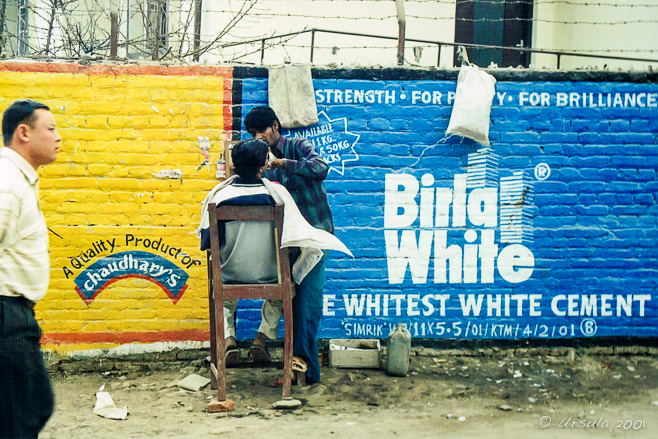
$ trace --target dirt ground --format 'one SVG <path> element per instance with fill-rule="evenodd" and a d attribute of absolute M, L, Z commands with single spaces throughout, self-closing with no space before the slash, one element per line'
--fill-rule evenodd
<path fill-rule="evenodd" d="M 293 397 L 302 401 L 302 407 L 293 411 L 274 410 L 271 404 L 281 399 L 281 390 L 267 387 L 268 380 L 281 375 L 280 362 L 259 368 L 247 362 L 227 371 L 228 395 L 235 403 L 235 411 L 211 415 L 204 410 L 213 393 L 209 385 L 196 393 L 179 390 L 175 383 L 193 373 L 209 377 L 207 351 L 118 359 L 71 360 L 59 361 L 51 366 L 56 397 L 56 411 L 39 438 L 185 438 L 218 437 L 259 439 L 276 437 L 333 438 L 537 438 L 604 438 L 611 437 L 658 438 L 658 349 L 654 347 L 596 348 L 542 348 L 437 350 L 419 347 L 413 349 L 411 372 L 407 377 L 388 377 L 382 370 L 322 368 L 322 383 L 302 388 L 293 387 Z M 127 406 L 129 413 L 126 420 L 106 419 L 91 413 L 96 401 L 95 393 L 103 383 L 118 407 Z"/>

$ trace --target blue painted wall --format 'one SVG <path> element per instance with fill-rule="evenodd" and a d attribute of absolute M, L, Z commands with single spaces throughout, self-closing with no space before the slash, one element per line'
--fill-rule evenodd
<path fill-rule="evenodd" d="M 335 233 L 354 252 L 355 260 L 333 253 L 328 266 L 320 338 L 385 338 L 397 322 L 405 322 L 416 338 L 493 339 L 549 339 L 611 336 L 658 337 L 658 251 L 657 246 L 658 84 L 646 82 L 498 81 L 491 114 L 490 150 L 466 138 L 446 136 L 456 85 L 456 80 L 402 80 L 314 79 L 320 124 L 292 132 L 312 139 L 333 167 L 325 183 L 337 228 Z M 241 100 L 243 117 L 254 105 L 267 105 L 267 78 L 243 78 Z M 258 303 L 245 303 L 238 315 L 238 337 L 253 337 L 260 315 Z"/>

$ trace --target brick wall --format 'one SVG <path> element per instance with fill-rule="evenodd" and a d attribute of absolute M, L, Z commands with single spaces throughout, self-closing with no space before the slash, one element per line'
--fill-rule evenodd
<path fill-rule="evenodd" d="M 658 116 L 656 76 L 596 73 L 494 72 L 498 80 L 491 115 L 490 150 L 468 139 L 446 136 L 456 84 L 456 72 L 392 70 L 314 70 L 314 79 L 321 129 L 292 131 L 311 138 L 333 166 L 326 183 L 339 237 L 354 251 L 354 260 L 334 254 L 328 265 L 321 337 L 387 337 L 390 328 L 399 322 L 407 323 L 414 337 L 470 339 L 546 339 L 629 336 L 657 337 L 658 331 L 656 192 Z M 267 78 L 264 69 L 236 69 L 234 77 L 243 77 L 238 95 L 241 115 L 254 105 L 267 104 Z"/>
<path fill-rule="evenodd" d="M 498 81 L 491 116 L 489 151 L 467 139 L 446 136 L 457 71 L 375 70 L 313 70 L 320 122 L 317 126 L 292 132 L 310 138 L 332 166 L 326 183 L 338 235 L 356 255 L 354 260 L 332 252 L 328 266 L 320 337 L 386 337 L 391 326 L 404 321 L 418 338 L 494 339 L 613 337 L 654 337 L 658 335 L 656 183 L 658 116 L 656 75 L 495 71 Z M 26 96 L 50 104 L 65 142 L 57 161 L 41 170 L 41 202 L 50 230 L 52 277 L 49 292 L 37 308 L 46 348 L 59 353 L 110 348 L 123 352 L 200 345 L 208 339 L 206 263 L 192 232 L 199 222 L 200 201 L 216 183 L 215 166 L 224 140 L 249 137 L 241 130 L 243 117 L 252 106 L 267 103 L 267 70 L 258 68 L 95 66 L 4 62 L 0 65 L 1 107 Z M 253 338 L 260 316 L 260 302 L 243 301 L 238 312 L 238 338 Z M 199 136 L 210 139 L 209 165 L 205 165 Z"/>
<path fill-rule="evenodd" d="M 201 342 L 207 339 L 207 295 L 205 259 L 192 232 L 199 221 L 200 204 L 208 190 L 216 184 L 214 163 L 220 156 L 224 131 L 231 125 L 228 109 L 231 93 L 231 70 L 227 68 L 84 66 L 60 64 L 4 63 L 0 65 L 1 107 L 5 108 L 15 99 L 32 97 L 51 106 L 64 145 L 56 162 L 40 169 L 41 203 L 49 228 L 52 273 L 49 291 L 35 309 L 43 330 L 46 349 L 64 353 L 95 348 L 112 348 L 129 342 L 150 343 Z M 204 165 L 198 136 L 209 137 L 211 166 Z M 180 175 L 170 179 L 160 173 L 179 169 Z"/>

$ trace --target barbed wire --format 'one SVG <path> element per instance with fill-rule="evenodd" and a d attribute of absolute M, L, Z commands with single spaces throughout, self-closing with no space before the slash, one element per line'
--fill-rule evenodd
<path fill-rule="evenodd" d="M 636 24 L 658 24 L 658 19 L 642 19 L 610 21 L 557 20 L 551 19 L 511 17 L 505 18 L 469 18 L 450 16 L 426 16 L 406 14 L 406 18 L 412 18 L 418 20 L 426 20 L 459 21 L 475 23 L 529 22 L 552 24 L 571 25 L 581 25 L 614 26 Z M 329 18 L 333 20 L 366 22 L 369 21 L 397 21 L 397 15 L 389 15 L 378 17 L 359 17 L 342 15 L 335 15 L 328 17 L 321 15 L 294 14 L 292 13 L 271 13 L 256 13 L 250 14 L 252 18 L 265 18 L 269 19 L 280 18 L 311 19 L 324 21 Z M 204 10 L 204 12 L 223 13 L 228 12 L 218 10 L 212 11 Z M 84 17 L 85 13 L 80 11 L 79 16 Z"/>
<path fill-rule="evenodd" d="M 314 50 L 332 50 L 336 49 L 341 50 L 354 50 L 377 49 L 389 49 L 392 47 L 397 47 L 397 41 L 391 41 L 390 45 L 346 45 L 348 46 L 340 45 L 322 45 L 314 44 Z M 580 49 L 579 47 L 578 52 L 583 53 L 658 53 L 658 49 L 628 49 L 624 48 L 618 49 Z M 426 44 L 422 43 L 410 45 L 408 48 L 410 50 L 414 47 L 421 47 L 425 49 L 436 49 L 437 44 Z M 308 49 L 309 45 L 299 45 L 288 44 L 288 47 L 292 47 L 300 49 Z M 553 49 L 534 47 L 534 49 L 547 51 L 556 50 Z"/>
<path fill-rule="evenodd" d="M 591 6 L 602 7 L 606 6 L 613 7 L 658 7 L 658 4 L 652 3 L 643 4 L 633 3 L 609 3 L 585 1 L 565 0 L 534 0 L 534 4 L 540 5 L 553 4 L 562 4 L 574 6 Z M 500 0 L 462 0 L 463 3 L 477 3 L 500 4 Z M 513 1 L 507 0 L 505 4 L 528 4 L 533 3 L 532 0 L 517 0 Z M 454 4 L 454 1 L 446 0 L 437 0 L 437 3 Z"/>
<path fill-rule="evenodd" d="M 522 18 L 518 17 L 500 18 L 479 18 L 475 19 L 451 16 L 446 16 L 434 17 L 406 14 L 406 18 L 412 18 L 422 20 L 429 20 L 460 21 L 476 23 L 494 23 L 518 21 L 529 22 L 537 22 L 553 24 L 576 25 L 588 24 L 591 25 L 616 25 L 639 24 L 654 24 L 658 23 L 658 19 L 645 19 L 614 21 L 588 21 L 576 20 L 572 21 L 544 19 L 538 18 Z M 264 16 L 271 18 L 275 17 L 315 19 L 326 20 L 326 16 L 285 13 L 269 13 L 265 14 L 254 14 L 255 17 Z M 375 17 L 332 16 L 331 19 L 367 21 L 376 21 L 397 20 L 397 15 L 387 15 L 389 16 Z"/>
<path fill-rule="evenodd" d="M 607 25 L 612 26 L 634 24 L 654 24 L 658 23 L 657 19 L 651 20 L 640 19 L 634 20 L 610 21 L 586 21 L 580 20 L 574 21 L 552 20 L 537 18 L 528 19 L 526 18 L 514 17 L 498 19 L 483 18 L 479 19 L 471 19 L 459 17 L 453 19 L 458 21 L 473 22 L 486 22 L 490 23 L 515 21 L 528 22 L 533 22 L 554 24 L 573 25 L 581 25 L 585 24 L 590 25 Z"/>
<path fill-rule="evenodd" d="M 338 15 L 334 14 L 329 17 L 325 14 L 314 15 L 297 13 L 285 13 L 266 11 L 261 12 L 254 12 L 249 15 L 252 17 L 262 17 L 273 18 L 278 17 L 301 18 L 355 20 L 384 20 L 397 19 L 396 14 L 389 14 L 377 17 L 373 16 L 366 17 L 360 16 Z M 72 17 L 85 17 L 95 14 L 102 14 L 109 16 L 108 9 L 100 5 L 96 8 L 87 8 L 83 10 L 77 8 L 66 11 L 66 14 Z M 574 5 L 599 7 L 604 6 L 614 6 L 612 5 L 603 3 L 578 3 L 567 0 L 562 1 L 558 0 L 544 1 L 539 0 L 534 3 L 566 3 Z M 438 20 L 455 20 L 455 15 L 441 16 L 430 16 L 411 14 L 405 14 L 409 18 Z M 204 8 L 202 13 L 223 14 L 234 14 L 236 10 L 230 9 L 216 9 Z M 632 3 L 614 5 L 616 7 L 641 7 L 658 8 L 658 1 L 653 4 L 640 5 Z M 489 21 L 498 22 L 518 19 L 520 18 L 483 18 L 481 19 L 470 19 L 473 21 Z M 169 13 L 174 13 L 189 12 L 189 10 L 182 7 L 178 8 L 170 4 L 167 9 Z M 532 18 L 526 20 L 561 23 L 582 23 L 582 21 L 567 22 L 563 21 Z M 495 3 L 500 4 L 499 0 L 478 0 L 478 2 L 485 3 Z M 36 7 L 32 7 L 32 12 L 40 15 L 43 11 Z M 608 24 L 621 23 L 613 21 L 609 22 L 603 21 L 598 21 L 594 23 Z M 118 10 L 120 16 L 124 15 L 127 10 L 120 7 Z M 131 12 L 135 15 L 139 6 L 135 6 Z M 526 0 L 510 3 L 528 3 Z M 444 2 L 454 4 L 454 0 Z M 656 22 L 656 20 L 645 20 L 648 22 Z"/>

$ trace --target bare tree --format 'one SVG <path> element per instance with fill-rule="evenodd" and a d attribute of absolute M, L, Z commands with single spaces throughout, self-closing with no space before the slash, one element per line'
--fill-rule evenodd
<path fill-rule="evenodd" d="M 61 36 L 61 40 L 53 52 L 53 56 L 60 57 L 75 58 L 85 56 L 104 56 L 108 54 L 110 38 L 110 30 L 101 24 L 109 21 L 108 11 L 95 7 L 95 1 L 90 2 L 75 0 L 48 0 L 59 2 L 60 6 L 57 23 Z"/>
<path fill-rule="evenodd" d="M 8 4 L 18 5 L 22 0 L 0 0 L 0 57 L 14 56 L 6 51 L 21 43 L 27 48 L 26 56 L 35 58 L 74 59 L 84 57 L 113 58 L 118 44 L 123 50 L 121 57 L 144 58 L 159 60 L 197 61 L 208 52 L 220 50 L 224 40 L 234 27 L 252 11 L 259 0 L 245 0 L 233 2 L 234 10 L 222 11 L 227 18 L 226 24 L 220 29 L 212 33 L 210 39 L 201 39 L 202 0 L 149 0 L 118 3 L 112 0 L 42 0 L 38 2 L 25 2 L 30 16 L 29 39 L 10 31 L 6 21 L 19 22 L 14 8 L 8 12 Z"/>
<path fill-rule="evenodd" d="M 190 57 L 197 59 L 201 55 L 219 47 L 222 39 L 243 19 L 248 16 L 259 0 L 243 1 L 238 10 L 234 14 L 227 24 L 217 34 L 215 38 L 202 46 L 193 48 L 184 55 L 185 58 Z"/>
<path fill-rule="evenodd" d="M 1 0 L 0 9 L 0 56 L 5 54 L 5 28 L 6 12 L 7 0 Z"/>

